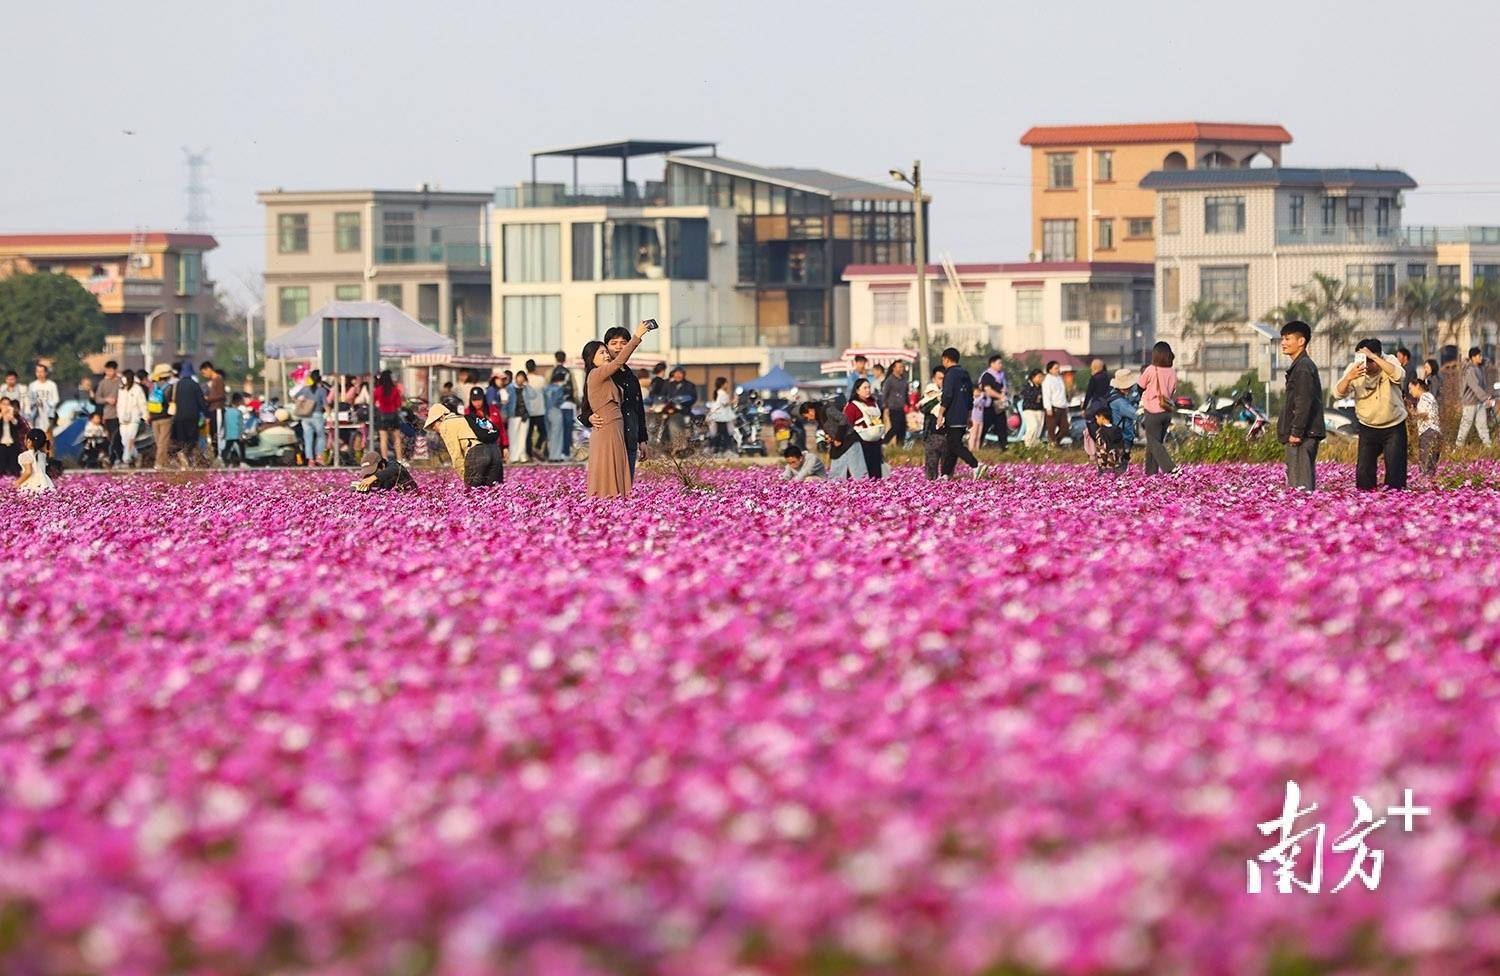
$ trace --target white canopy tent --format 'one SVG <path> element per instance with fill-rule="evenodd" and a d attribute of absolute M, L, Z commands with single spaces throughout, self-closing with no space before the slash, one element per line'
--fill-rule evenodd
<path fill-rule="evenodd" d="M 403 359 L 419 354 L 435 354 L 452 355 L 457 347 L 455 341 L 418 322 L 390 303 L 383 301 L 370 302 L 334 301 L 326 304 L 302 320 L 285 334 L 267 340 L 265 347 L 266 357 L 286 360 L 316 358 L 321 350 L 323 320 L 329 319 L 379 320 L 380 354 L 383 358 Z"/>

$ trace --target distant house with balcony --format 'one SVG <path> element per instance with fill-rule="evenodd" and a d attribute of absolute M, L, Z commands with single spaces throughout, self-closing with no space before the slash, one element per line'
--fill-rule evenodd
<path fill-rule="evenodd" d="M 203 346 L 202 327 L 213 309 L 213 285 L 204 274 L 204 255 L 218 246 L 214 237 L 204 234 L 145 231 L 112 233 L 16 234 L 0 235 L 0 277 L 40 271 L 73 276 L 97 298 L 106 321 L 105 346 L 97 355 L 85 359 L 96 372 L 106 360 L 115 360 L 123 368 L 144 368 L 147 319 L 151 325 L 152 360 L 158 362 L 180 357 L 196 358 L 213 352 Z"/>
<path fill-rule="evenodd" d="M 1268 311 L 1298 297 L 1317 271 L 1349 283 L 1361 297 L 1360 324 L 1351 340 L 1335 348 L 1315 329 L 1311 355 L 1325 369 L 1347 359 L 1358 336 L 1371 335 L 1418 350 L 1421 336 L 1396 320 L 1396 296 L 1405 280 L 1435 276 L 1457 285 L 1473 278 L 1477 265 L 1493 260 L 1500 271 L 1500 236 L 1493 251 L 1485 248 L 1482 229 L 1472 229 L 1482 241 L 1470 244 L 1470 230 L 1403 226 L 1403 193 L 1417 187 L 1413 179 L 1401 170 L 1273 168 L 1159 171 L 1144 176 L 1140 185 L 1157 193 L 1157 330 L 1176 347 L 1179 365 L 1207 371 L 1209 384 L 1230 383 L 1249 368 L 1266 368 L 1265 342 L 1243 323 L 1261 320 Z M 1207 299 L 1233 314 L 1236 320 L 1202 339 L 1184 337 L 1186 311 L 1195 299 Z"/>
<path fill-rule="evenodd" d="M 1139 362 L 1154 339 L 1152 312 L 1153 264 L 1135 262 L 1021 262 L 952 265 L 952 280 L 941 265 L 929 265 L 926 276 L 929 335 L 935 343 L 952 344 L 965 354 L 998 351 L 1014 356 L 1033 350 L 1063 350 L 1082 358 L 1099 357 L 1112 367 Z M 915 265 L 850 265 L 843 275 L 850 286 L 851 345 L 858 348 L 914 348 L 919 319 Z"/>
<path fill-rule="evenodd" d="M 265 311 L 268 337 L 278 336 L 330 300 L 386 300 L 435 330 L 459 340 L 459 352 L 488 352 L 491 342 L 491 308 L 488 225 L 489 193 L 453 192 L 424 188 L 413 190 L 266 191 L 256 194 L 266 213 Z"/>
<path fill-rule="evenodd" d="M 656 317 L 663 327 L 642 348 L 685 366 L 691 380 L 705 386 L 720 374 L 738 383 L 776 365 L 802 376 L 817 377 L 819 365 L 849 345 L 848 287 L 842 272 L 853 263 L 913 261 L 915 222 L 910 192 L 814 169 L 767 167 L 720 157 L 713 143 L 627 140 L 540 151 L 532 155 L 532 181 L 497 192 L 492 239 L 500 249 L 491 274 L 502 326 L 495 333 L 494 352 L 514 359 L 541 358 L 560 348 L 573 355 L 609 327 Z M 602 186 L 577 183 L 578 160 L 619 160 L 621 181 Z M 542 182 L 537 176 L 539 159 L 571 158 L 572 181 Z M 630 162 L 644 156 L 664 157 L 658 178 L 634 181 Z"/>

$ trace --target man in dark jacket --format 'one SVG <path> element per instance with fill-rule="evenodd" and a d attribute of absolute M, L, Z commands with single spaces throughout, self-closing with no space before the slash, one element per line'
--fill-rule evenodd
<path fill-rule="evenodd" d="M 1323 392 L 1318 369 L 1306 352 L 1311 330 L 1305 322 L 1294 320 L 1285 324 L 1281 330 L 1281 351 L 1291 360 L 1286 372 L 1286 391 L 1277 426 L 1278 440 L 1284 444 L 1288 487 L 1315 491 L 1315 463 L 1319 444 L 1326 434 L 1323 410 Z"/>
<path fill-rule="evenodd" d="M 612 378 L 618 389 L 624 422 L 624 435 L 631 474 L 633 479 L 638 459 L 645 458 L 644 444 L 646 429 L 646 417 L 640 381 L 629 367 L 615 371 Z M 608 329 L 604 337 L 605 344 L 612 356 L 618 355 L 631 338 L 631 332 L 620 325 Z"/>
<path fill-rule="evenodd" d="M 952 478 L 958 460 L 962 460 L 971 467 L 974 478 L 982 477 L 985 470 L 969 449 L 964 439 L 974 405 L 974 388 L 972 380 L 960 364 L 960 354 L 956 348 L 948 347 L 941 355 L 944 371 L 944 377 L 940 405 L 946 443 L 946 448 L 941 464 L 942 477 Z"/>
<path fill-rule="evenodd" d="M 173 399 L 175 406 L 171 429 L 171 453 L 182 452 L 184 465 L 189 465 L 196 462 L 200 437 L 199 426 L 204 410 L 204 395 L 193 374 L 190 362 L 184 362 L 181 367 L 179 380 L 174 388 Z"/>
<path fill-rule="evenodd" d="M 687 443 L 688 420 L 691 415 L 691 409 L 697 398 L 697 387 L 686 379 L 684 367 L 674 366 L 661 389 L 660 395 L 669 405 L 663 432 L 663 440 L 675 449 L 685 448 Z"/>

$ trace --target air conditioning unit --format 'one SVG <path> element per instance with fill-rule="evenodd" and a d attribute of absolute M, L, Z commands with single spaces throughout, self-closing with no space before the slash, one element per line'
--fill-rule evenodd
<path fill-rule="evenodd" d="M 1395 197 L 1395 206 L 1399 209 L 1404 208 L 1405 200 L 1404 192 L 1398 192 Z"/>
<path fill-rule="evenodd" d="M 724 245 L 726 242 L 722 228 L 713 228 L 710 232 L 710 244 L 716 246 Z"/>
<path fill-rule="evenodd" d="M 1034 263 L 1042 261 L 1042 256 L 1041 252 L 1035 251 L 1029 251 L 1027 257 L 1028 261 Z"/>
<path fill-rule="evenodd" d="M 145 253 L 132 255 L 130 263 L 134 268 L 150 268 L 152 265 L 152 255 Z"/>

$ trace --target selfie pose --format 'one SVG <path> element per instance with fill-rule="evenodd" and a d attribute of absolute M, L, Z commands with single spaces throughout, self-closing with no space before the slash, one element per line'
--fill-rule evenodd
<path fill-rule="evenodd" d="M 1406 425 L 1407 412 L 1401 394 L 1404 372 L 1394 357 L 1383 357 L 1381 341 L 1375 338 L 1365 338 L 1356 345 L 1356 361 L 1350 365 L 1334 389 L 1337 397 L 1353 396 L 1359 425 L 1356 470 L 1356 487 L 1361 490 L 1375 489 L 1378 459 L 1384 458 L 1386 487 L 1399 490 L 1407 487 L 1408 435 Z"/>
<path fill-rule="evenodd" d="M 646 334 L 657 327 L 655 319 L 647 319 L 639 325 L 630 341 L 613 356 L 603 342 L 592 340 L 584 346 L 582 357 L 585 365 L 583 411 L 593 429 L 587 466 L 588 494 L 592 497 L 621 497 L 629 495 L 632 484 L 632 472 L 627 451 L 620 392 L 612 377 L 624 368 Z"/>

